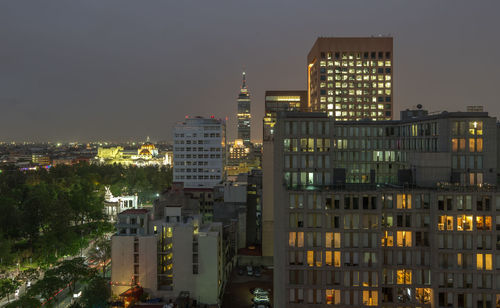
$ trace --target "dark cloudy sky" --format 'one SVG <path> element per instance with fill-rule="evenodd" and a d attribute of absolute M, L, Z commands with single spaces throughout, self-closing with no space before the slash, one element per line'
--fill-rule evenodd
<path fill-rule="evenodd" d="M 197 0 L 75 0 L 45 1 L 0 0 L 0 140 L 66 141 L 77 140 L 119 140 L 144 139 L 147 134 L 154 140 L 170 139 L 173 124 L 188 115 L 229 117 L 228 130 L 230 138 L 235 136 L 236 98 L 240 87 L 242 66 L 246 67 L 249 87 L 252 95 L 252 139 L 261 139 L 264 91 L 272 89 L 305 89 L 306 56 L 317 36 L 366 36 L 389 33 L 394 36 L 395 76 L 395 111 L 421 103 L 433 111 L 446 110 L 464 110 L 466 105 L 484 105 L 493 116 L 500 116 L 499 90 L 500 86 L 500 1 L 443 1 L 269 0 Z"/>

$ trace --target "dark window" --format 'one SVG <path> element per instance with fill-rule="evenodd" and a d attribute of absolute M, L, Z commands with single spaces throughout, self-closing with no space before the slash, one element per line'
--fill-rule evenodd
<path fill-rule="evenodd" d="M 387 111 L 385 112 L 386 116 L 391 116 L 391 111 Z"/>
<path fill-rule="evenodd" d="M 386 58 L 389 59 L 390 59 L 391 55 L 391 52 L 386 52 L 385 55 Z"/>
<path fill-rule="evenodd" d="M 325 81 L 326 80 L 326 76 L 324 75 L 320 75 L 320 80 Z"/>
<path fill-rule="evenodd" d="M 383 58 L 383 52 L 378 52 L 378 58 L 381 59 Z"/>
<path fill-rule="evenodd" d="M 376 57 L 376 52 L 371 52 L 371 59 L 375 59 Z"/>
<path fill-rule="evenodd" d="M 392 97 L 388 96 L 386 97 L 385 98 L 386 103 L 387 102 L 391 102 L 391 98 Z"/>
<path fill-rule="evenodd" d="M 340 57 L 340 53 L 339 52 L 335 52 L 335 59 L 339 59 Z"/>
<path fill-rule="evenodd" d="M 385 68 L 385 72 L 388 74 L 392 73 L 391 72 L 391 68 Z"/>
<path fill-rule="evenodd" d="M 320 68 L 320 73 L 324 73 L 322 74 L 326 73 L 326 69 L 323 67 Z"/>
<path fill-rule="evenodd" d="M 323 60 L 325 57 L 325 53 L 323 52 L 322 53 L 321 51 L 320 56 Z"/>
<path fill-rule="evenodd" d="M 378 102 L 383 102 L 384 101 L 384 97 L 378 97 Z"/>
<path fill-rule="evenodd" d="M 364 59 L 368 59 L 369 55 L 369 53 L 368 52 L 364 52 Z"/>
<path fill-rule="evenodd" d="M 326 90 L 322 90 L 324 89 L 320 90 L 320 95 L 326 95 Z"/>
<path fill-rule="evenodd" d="M 383 68 L 378 68 L 378 72 L 379 74 L 383 74 L 384 70 Z"/>

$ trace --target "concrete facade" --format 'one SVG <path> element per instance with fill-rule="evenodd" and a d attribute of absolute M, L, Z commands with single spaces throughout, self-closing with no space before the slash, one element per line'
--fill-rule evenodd
<path fill-rule="evenodd" d="M 272 189 L 274 196 L 274 307 L 365 307 L 492 307 L 499 302 L 500 276 L 500 193 L 497 189 L 498 157 L 497 153 L 498 127 L 495 119 L 482 112 L 445 112 L 399 121 L 335 121 L 320 113 L 284 113 L 279 116 L 273 146 L 273 177 Z"/>

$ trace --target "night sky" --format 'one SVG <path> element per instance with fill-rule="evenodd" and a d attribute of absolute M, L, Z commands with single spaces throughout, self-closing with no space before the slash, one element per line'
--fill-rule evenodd
<path fill-rule="evenodd" d="M 0 5 L 0 141 L 20 140 L 33 141 L 143 140 L 149 135 L 154 140 L 171 140 L 171 127 L 187 115 L 229 117 L 228 134 L 231 139 L 236 135 L 235 118 L 242 67 L 246 68 L 248 86 L 252 96 L 252 140 L 261 140 L 265 90 L 306 89 L 306 56 L 317 36 L 365 36 L 388 34 L 394 36 L 394 75 L 395 113 L 420 103 L 432 111 L 451 110 L 465 110 L 467 105 L 482 105 L 494 116 L 500 116 L 499 88 L 500 84 L 500 1 L 429 1 L 245 0 L 208 1 L 172 0 L 117 0 L 45 1 L 1 0 Z"/>

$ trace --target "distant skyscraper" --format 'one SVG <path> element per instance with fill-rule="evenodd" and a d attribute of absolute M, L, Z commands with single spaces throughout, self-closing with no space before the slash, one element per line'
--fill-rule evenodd
<path fill-rule="evenodd" d="M 224 179 L 225 149 L 226 145 L 225 132 L 225 122 L 219 119 L 198 117 L 187 117 L 184 121 L 176 124 L 174 128 L 174 165 L 173 172 L 174 182 L 183 182 L 185 188 L 211 188 Z"/>
<path fill-rule="evenodd" d="M 308 106 L 314 110 L 326 112 L 337 120 L 359 120 L 368 118 L 375 120 L 391 120 L 393 116 L 393 37 L 327 38 L 318 38 L 308 55 Z"/>
<path fill-rule="evenodd" d="M 251 118 L 250 101 L 250 95 L 247 88 L 246 83 L 246 74 L 247 73 L 243 72 L 243 80 L 240 92 L 237 99 L 238 105 L 238 115 L 237 113 L 238 121 L 237 127 L 238 133 L 238 139 L 242 139 L 246 145 L 250 142 L 250 124 Z"/>

